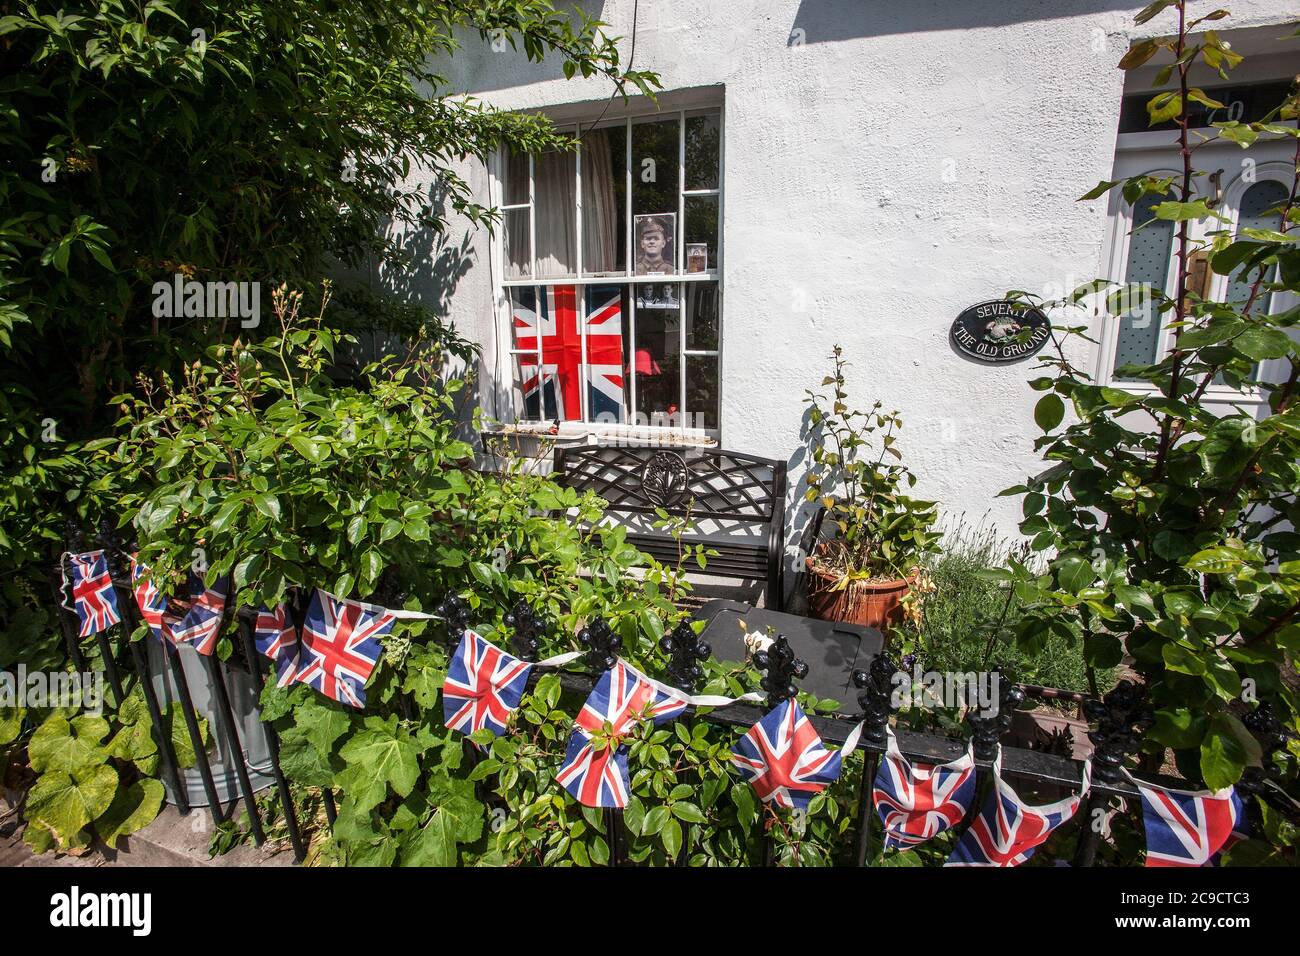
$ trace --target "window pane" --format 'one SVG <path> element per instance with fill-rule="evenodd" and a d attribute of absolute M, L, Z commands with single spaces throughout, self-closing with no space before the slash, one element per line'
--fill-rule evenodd
<path fill-rule="evenodd" d="M 1242 229 L 1280 229 L 1282 224 L 1281 217 L 1275 211 L 1271 216 L 1264 213 L 1282 203 L 1289 195 L 1282 183 L 1273 180 L 1263 180 L 1256 183 L 1247 190 L 1241 200 L 1237 232 L 1238 238 L 1245 238 Z M 1229 283 L 1227 301 L 1242 307 L 1249 298 L 1252 285 L 1258 273 L 1258 269 L 1248 272 L 1240 268 Z M 1267 293 L 1261 293 L 1265 297 L 1252 306 L 1252 313 L 1268 313 Z"/>
<path fill-rule="evenodd" d="M 686 229 L 684 239 L 687 271 L 708 271 L 717 270 L 718 196 L 687 196 L 685 200 Z M 703 257 L 705 269 L 694 268 Z"/>
<path fill-rule="evenodd" d="M 690 351 L 713 351 L 718 349 L 718 285 L 714 282 L 684 283 L 684 291 L 686 306 L 686 348 Z"/>
<path fill-rule="evenodd" d="M 626 240 L 626 131 L 624 124 L 583 132 L 582 143 L 583 245 L 584 269 L 587 275 L 625 275 L 627 271 Z"/>
<path fill-rule="evenodd" d="M 629 287 L 616 285 L 586 286 L 585 297 L 586 372 L 584 376 L 588 387 L 588 421 L 604 424 L 627 423 L 629 399 L 626 372 L 626 324 L 623 319 L 628 313 Z"/>
<path fill-rule="evenodd" d="M 529 209 L 504 211 L 502 225 L 504 240 L 505 273 L 507 279 L 527 278 L 532 276 L 532 268 L 529 225 Z"/>
<path fill-rule="evenodd" d="M 529 188 L 528 179 L 529 171 L 527 154 L 517 152 L 512 149 L 507 149 L 503 174 L 503 205 L 527 204 L 529 197 Z"/>
<path fill-rule="evenodd" d="M 716 357 L 708 356 L 686 356 L 686 410 L 690 417 L 687 421 L 691 427 L 718 429 L 719 409 L 718 375 L 717 376 L 718 361 Z"/>
<path fill-rule="evenodd" d="M 539 411 L 545 420 L 581 421 L 581 407 L 579 374 L 581 362 L 581 343 L 578 326 L 576 286 L 559 285 L 550 287 L 514 289 L 511 294 L 514 348 L 525 352 L 537 350 L 539 330 L 541 337 L 541 371 L 538 375 L 537 358 L 522 354 L 519 360 L 523 370 L 521 384 L 526 409 L 530 417 Z"/>
<path fill-rule="evenodd" d="M 716 112 L 702 115 L 688 115 L 686 121 L 686 172 L 685 183 L 688 190 L 718 188 L 720 145 L 720 117 Z"/>
<path fill-rule="evenodd" d="M 632 127 L 632 192 L 634 223 L 634 261 L 636 274 L 670 274 L 675 271 L 679 182 L 679 121 L 674 119 L 635 123 Z"/>
<path fill-rule="evenodd" d="M 537 156 L 534 165 L 534 201 L 536 212 L 535 238 L 537 245 L 537 268 L 539 277 L 557 277 L 577 275 L 576 238 L 577 199 L 576 194 L 577 172 L 575 154 L 570 151 L 550 151 Z"/>
<path fill-rule="evenodd" d="M 655 424 L 655 416 L 676 416 L 680 413 L 681 361 L 680 348 L 680 287 L 673 283 L 647 283 L 634 286 L 636 301 L 636 342 L 633 360 L 637 391 L 637 412 L 647 417 L 650 424 Z"/>
<path fill-rule="evenodd" d="M 1141 198 L 1134 208 L 1132 222 L 1136 231 L 1131 233 L 1125 281 L 1131 286 L 1135 284 L 1145 285 L 1156 291 L 1163 291 L 1167 279 L 1175 225 L 1172 221 L 1158 220 L 1142 225 L 1153 218 L 1152 208 L 1166 198 L 1152 194 Z M 1134 300 L 1141 302 L 1120 319 L 1114 366 L 1118 368 L 1126 364 L 1148 364 L 1155 361 L 1161 323 L 1156 307 L 1150 296 L 1134 294 Z M 1116 375 L 1118 379 L 1133 380 L 1129 377 Z"/>
<path fill-rule="evenodd" d="M 511 399 L 512 405 L 517 411 L 519 421 L 537 422 L 542 420 L 540 416 L 536 358 L 532 356 L 515 354 L 511 356 L 511 363 L 513 376 L 511 385 L 512 391 Z M 549 386 L 542 391 L 548 398 L 553 394 Z M 548 419 L 554 418 L 553 408 L 548 406 Z"/>

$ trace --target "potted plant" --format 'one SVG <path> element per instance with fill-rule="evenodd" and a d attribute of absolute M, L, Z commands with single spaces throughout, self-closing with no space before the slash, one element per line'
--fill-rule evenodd
<path fill-rule="evenodd" d="M 935 503 L 913 498 L 904 493 L 915 484 L 915 477 L 903 463 L 895 442 L 902 422 L 897 412 L 884 413 L 878 400 L 868 412 L 848 408 L 842 347 L 835 346 L 832 353 L 834 369 L 821 385 L 833 387 L 833 400 L 809 390 L 805 402 L 809 406 L 807 435 L 812 463 L 806 477 L 806 500 L 821 502 L 817 530 L 830 535 L 816 542 L 806 558 L 809 612 L 815 617 L 885 628 L 898 624 L 910 611 L 917 615 L 916 597 L 930 585 L 920 566 L 926 555 L 935 550 L 939 535 L 934 529 L 938 514 Z"/>

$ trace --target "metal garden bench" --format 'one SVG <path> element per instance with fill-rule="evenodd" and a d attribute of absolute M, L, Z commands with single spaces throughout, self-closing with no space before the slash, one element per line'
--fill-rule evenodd
<path fill-rule="evenodd" d="M 554 479 L 580 492 L 590 490 L 609 503 L 607 512 L 629 528 L 628 541 L 663 563 L 677 564 L 679 544 L 668 530 L 653 528 L 657 508 L 678 516 L 690 516 L 692 527 L 682 538 L 682 543 L 703 544 L 718 553 L 708 559 L 703 575 L 764 581 L 766 607 L 782 611 L 784 597 L 783 552 L 786 482 L 786 463 L 724 450 L 693 448 L 578 446 L 556 448 L 554 455 Z"/>

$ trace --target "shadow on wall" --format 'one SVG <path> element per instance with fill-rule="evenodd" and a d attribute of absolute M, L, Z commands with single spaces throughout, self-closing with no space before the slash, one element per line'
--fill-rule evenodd
<path fill-rule="evenodd" d="M 788 610 L 802 608 L 804 596 L 802 585 L 805 553 L 803 549 L 803 540 L 817 511 L 819 503 L 806 501 L 807 483 L 806 479 L 813 437 L 812 408 L 805 405 L 800 420 L 800 443 L 787 460 L 787 479 L 797 476 L 791 485 L 791 501 L 787 503 L 788 526 L 785 543 L 786 576 L 789 592 L 786 596 Z M 802 613 L 801 609 L 793 613 Z"/>
<path fill-rule="evenodd" d="M 1135 9 L 1139 5 L 1132 0 L 997 0 L 866 0 L 801 0 L 792 27 L 788 44 L 833 42 L 865 37 L 1002 26 L 1017 23 L 1076 17 L 1105 12 Z"/>
<path fill-rule="evenodd" d="M 472 94 L 500 90 L 563 79 L 563 57 L 553 54 L 547 55 L 540 63 L 527 60 L 521 46 L 517 49 L 500 36 L 481 36 L 475 31 L 457 30 L 456 37 L 461 46 L 452 57 L 436 64 L 439 71 L 446 76 L 450 84 Z M 598 20 L 603 20 L 604 0 L 572 0 L 554 5 L 563 13 L 571 6 Z M 630 16 L 628 27 L 607 27 L 606 32 L 614 36 L 631 35 Z M 628 53 L 628 39 L 619 42 L 619 48 L 625 60 Z"/>

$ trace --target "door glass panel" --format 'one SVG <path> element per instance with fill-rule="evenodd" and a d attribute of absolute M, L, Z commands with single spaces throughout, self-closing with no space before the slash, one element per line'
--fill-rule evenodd
<path fill-rule="evenodd" d="M 1153 208 L 1167 197 L 1152 194 L 1142 197 L 1134 207 L 1125 281 L 1130 287 L 1142 286 L 1158 292 L 1163 291 L 1168 275 L 1174 235 L 1174 222 L 1164 220 L 1153 220 Z M 1114 365 L 1116 369 L 1128 364 L 1149 364 L 1156 358 L 1161 322 L 1155 303 L 1149 294 L 1140 294 L 1135 291 L 1130 294 L 1130 310 L 1120 318 Z M 1116 374 L 1118 380 L 1133 380 L 1131 376 Z"/>
<path fill-rule="evenodd" d="M 1275 212 L 1271 215 L 1266 215 L 1267 211 L 1276 207 L 1287 198 L 1288 192 L 1282 184 L 1274 180 L 1262 180 L 1250 187 L 1242 197 L 1238 222 L 1237 238 L 1245 238 L 1243 229 L 1264 229 L 1279 230 L 1282 224 L 1280 215 Z M 1258 270 L 1252 270 L 1249 274 L 1240 269 L 1231 278 L 1227 294 L 1227 301 L 1241 308 L 1249 298 L 1251 289 Z M 1268 313 L 1267 298 L 1251 307 L 1254 313 Z"/>

